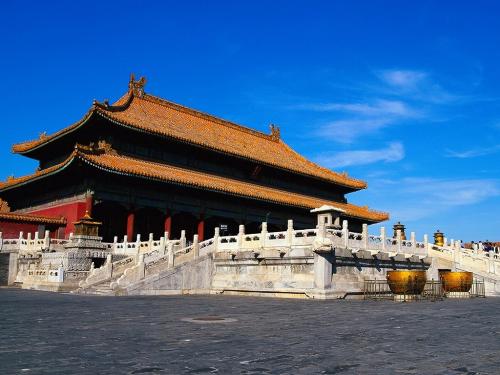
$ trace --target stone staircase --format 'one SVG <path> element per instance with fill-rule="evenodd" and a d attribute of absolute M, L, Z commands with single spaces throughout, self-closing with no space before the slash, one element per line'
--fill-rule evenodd
<path fill-rule="evenodd" d="M 92 287 L 89 290 L 85 291 L 85 294 L 101 295 L 105 296 L 106 295 L 114 295 L 114 293 L 111 287 L 112 280 L 108 281 L 106 281 Z"/>
<path fill-rule="evenodd" d="M 116 282 L 124 273 L 128 269 L 134 267 L 136 264 L 135 257 L 129 257 L 123 258 L 114 262 L 111 261 L 112 257 L 108 257 L 106 263 L 101 267 L 96 269 L 92 269 L 87 279 L 80 283 L 80 287 L 73 293 L 84 294 L 109 295 L 114 295 L 112 287 L 112 283 Z"/>

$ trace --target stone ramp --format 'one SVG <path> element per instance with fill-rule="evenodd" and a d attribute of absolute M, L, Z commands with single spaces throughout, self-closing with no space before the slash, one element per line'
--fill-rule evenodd
<path fill-rule="evenodd" d="M 115 289 L 115 293 L 122 295 L 134 295 L 189 294 L 209 294 L 213 275 L 213 258 L 212 253 L 204 256 L 198 257 L 173 267 L 168 267 L 167 263 L 160 269 L 155 269 L 154 273 L 147 275 L 141 280 L 125 285 L 121 285 Z"/>

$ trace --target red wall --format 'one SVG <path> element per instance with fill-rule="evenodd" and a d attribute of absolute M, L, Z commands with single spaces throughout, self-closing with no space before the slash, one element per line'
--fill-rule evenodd
<path fill-rule="evenodd" d="M 74 223 L 80 219 L 84 216 L 85 212 L 86 205 L 84 199 L 83 201 L 67 203 L 38 210 L 29 211 L 29 213 L 34 214 L 46 216 L 57 217 L 62 217 L 66 218 L 67 222 L 64 233 L 64 237 L 67 238 L 71 232 L 74 232 Z"/>
<path fill-rule="evenodd" d="M 18 223 L 16 222 L 0 221 L 0 232 L 2 232 L 2 237 L 5 239 L 13 239 L 18 238 L 21 231 L 24 232 L 24 238 L 26 238 L 28 233 L 32 233 L 32 239 L 34 236 L 34 232 L 37 232 L 39 228 L 37 224 Z"/>

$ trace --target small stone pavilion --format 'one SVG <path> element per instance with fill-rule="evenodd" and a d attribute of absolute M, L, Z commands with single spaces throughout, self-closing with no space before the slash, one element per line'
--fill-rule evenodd
<path fill-rule="evenodd" d="M 95 101 L 83 118 L 71 125 L 51 135 L 41 134 L 38 139 L 13 145 L 13 152 L 39 161 L 39 166 L 33 174 L 21 177 L 11 177 L 0 184 L 0 199 L 9 203 L 9 209 L 0 218 L 0 226 L 5 232 L 11 229 L 24 230 L 22 224 L 37 216 L 40 222 L 50 226 L 51 236 L 67 238 L 75 229 L 73 225 L 87 213 L 102 225 L 99 232 L 104 241 L 112 241 L 114 236 L 133 238 L 139 233 L 144 239 L 151 233 L 157 238 L 169 231 L 171 238 L 179 238 L 182 229 L 188 239 L 197 234 L 200 241 L 213 235 L 214 227 L 220 227 L 223 235 L 237 234 L 239 225 L 245 225 L 249 232 L 258 232 L 261 221 L 267 222 L 270 230 L 284 230 L 288 219 L 293 218 L 296 228 L 310 228 L 317 225 L 309 210 L 326 205 L 335 215 L 334 222 L 348 221 L 353 230 L 360 231 L 362 223 L 375 223 L 389 219 L 387 214 L 348 203 L 345 195 L 367 187 L 364 182 L 322 167 L 306 159 L 284 143 L 278 127 L 272 126 L 269 135 L 145 93 L 145 78 L 137 80 L 132 76 L 126 93 L 113 104 Z"/>

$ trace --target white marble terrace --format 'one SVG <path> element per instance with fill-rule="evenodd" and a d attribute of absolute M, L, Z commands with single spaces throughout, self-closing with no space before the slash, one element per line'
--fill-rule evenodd
<path fill-rule="evenodd" d="M 387 236 L 383 226 L 378 234 L 369 234 L 368 225 L 364 224 L 361 233 L 349 231 L 348 221 L 344 220 L 338 229 L 320 223 L 316 228 L 297 230 L 293 228 L 293 221 L 289 219 L 286 231 L 268 232 L 266 222 L 262 222 L 262 230 L 258 233 L 246 233 L 244 225 L 240 225 L 238 235 L 221 236 L 217 227 L 212 238 L 199 242 L 197 234 L 188 243 L 183 230 L 180 239 L 170 239 L 168 231 L 158 240 L 153 239 L 152 233 L 144 242 L 138 234 L 135 241 L 129 241 L 126 235 L 120 242 L 116 236 L 112 243 L 104 243 L 107 253 L 114 255 L 121 255 L 121 259 L 112 263 L 109 255 L 104 266 L 90 271 L 89 278 L 97 275 L 95 282 L 102 278 L 97 276 L 101 273 L 109 275 L 109 268 L 122 271 L 129 266 L 140 263 L 144 264 L 146 268 L 156 267 L 162 264 L 168 268 L 210 253 L 225 252 L 236 254 L 240 251 L 253 251 L 257 254 L 265 250 L 275 250 L 286 257 L 292 249 L 311 248 L 316 252 L 329 251 L 333 248 L 347 250 L 354 254 L 363 251 L 369 252 L 372 256 L 385 255 L 391 258 L 398 256 L 405 259 L 414 258 L 423 259 L 429 257 L 436 257 L 448 260 L 453 264 L 455 269 L 470 271 L 480 275 L 500 277 L 500 253 L 496 252 L 488 252 L 463 248 L 460 241 L 445 241 L 445 245 L 440 247 L 428 242 L 428 236 L 424 234 L 422 242 L 416 240 L 415 233 L 411 232 L 409 240 L 401 240 L 401 234 L 398 230 L 396 238 Z M 18 238 L 3 238 L 0 231 L 0 252 L 17 252 L 20 258 L 30 258 L 42 253 L 63 252 L 66 245 L 73 240 L 73 234 L 67 239 L 51 239 L 46 231 L 44 238 L 39 238 L 37 233 L 25 237 L 22 231 Z M 61 270 L 59 265 L 54 265 L 55 269 Z"/>

